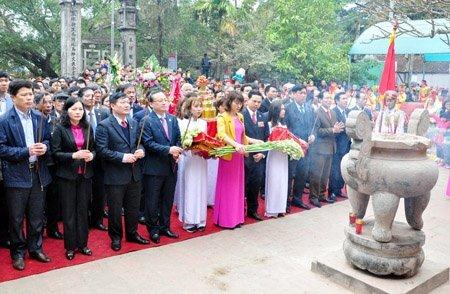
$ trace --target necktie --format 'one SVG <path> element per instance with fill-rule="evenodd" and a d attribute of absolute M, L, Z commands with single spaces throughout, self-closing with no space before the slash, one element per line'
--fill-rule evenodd
<path fill-rule="evenodd" d="M 165 117 L 161 117 L 160 119 L 165 133 L 167 138 L 170 139 L 169 136 L 167 121 L 166 121 Z"/>
<path fill-rule="evenodd" d="M 128 126 L 127 122 L 124 120 L 122 120 L 121 125 L 123 128 L 127 128 Z"/>
<path fill-rule="evenodd" d="M 257 123 L 256 112 L 257 111 L 253 112 L 252 116 L 252 120 L 255 125 Z"/>
<path fill-rule="evenodd" d="M 327 113 L 330 120 L 331 120 L 332 116 L 331 118 L 331 114 L 330 110 L 327 110 Z"/>
<path fill-rule="evenodd" d="M 90 111 L 88 114 L 89 119 L 89 123 L 91 124 L 94 134 L 95 134 L 96 128 L 96 123 L 93 117 L 94 115 L 93 111 Z"/>

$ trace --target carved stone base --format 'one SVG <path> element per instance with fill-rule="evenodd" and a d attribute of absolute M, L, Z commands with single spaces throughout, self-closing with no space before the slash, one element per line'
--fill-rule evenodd
<path fill-rule="evenodd" d="M 425 241 L 425 236 L 423 232 L 412 229 L 409 225 L 398 222 L 394 222 L 392 230 L 393 239 L 389 243 L 381 243 L 374 240 L 371 233 L 374 225 L 374 221 L 367 221 L 363 229 L 363 234 L 357 235 L 353 226 L 346 226 L 345 231 L 346 239 L 343 246 L 345 257 L 350 264 L 357 268 L 368 271 L 373 274 L 383 276 L 390 275 L 401 276 L 406 278 L 416 275 L 424 260 L 424 254 L 422 247 Z"/>

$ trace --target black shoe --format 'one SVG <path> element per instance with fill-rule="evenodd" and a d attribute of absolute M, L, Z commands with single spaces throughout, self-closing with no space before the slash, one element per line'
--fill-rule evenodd
<path fill-rule="evenodd" d="M 25 269 L 25 263 L 23 258 L 21 257 L 14 259 L 13 262 L 13 268 L 17 270 L 21 271 Z"/>
<path fill-rule="evenodd" d="M 63 238 L 64 240 L 64 237 L 62 233 L 57 230 L 51 231 L 47 230 L 47 235 L 49 238 L 62 240 Z"/>
<path fill-rule="evenodd" d="M 75 256 L 75 252 L 71 250 L 67 250 L 65 254 L 66 258 L 69 260 L 73 260 Z"/>
<path fill-rule="evenodd" d="M 91 256 L 92 255 L 92 251 L 87 247 L 83 247 L 85 248 L 79 249 L 79 251 L 80 253 L 87 256 Z"/>
<path fill-rule="evenodd" d="M 249 213 L 247 216 L 254 219 L 258 221 L 262 221 L 263 219 L 259 214 L 255 212 L 256 213 Z"/>
<path fill-rule="evenodd" d="M 325 197 L 319 199 L 320 202 L 329 203 L 331 204 L 335 202 L 336 201 Z"/>
<path fill-rule="evenodd" d="M 12 243 L 8 240 L 2 240 L 4 241 L 0 241 L 0 247 L 2 247 L 8 249 L 10 248 L 11 244 Z"/>
<path fill-rule="evenodd" d="M 145 239 L 138 234 L 136 233 L 135 235 L 129 238 L 127 238 L 127 241 L 130 242 L 139 244 L 144 245 L 149 244 L 149 240 Z"/>
<path fill-rule="evenodd" d="M 321 205 L 319 200 L 315 198 L 310 200 L 311 204 L 319 208 L 321 208 Z"/>
<path fill-rule="evenodd" d="M 285 217 L 285 214 L 283 213 L 278 213 L 278 217 Z"/>
<path fill-rule="evenodd" d="M 47 263 L 51 261 L 51 260 L 45 253 L 41 252 L 30 252 L 30 258 L 31 258 L 38 261 L 43 263 Z"/>
<path fill-rule="evenodd" d="M 103 231 L 108 231 L 108 228 L 104 225 L 101 223 L 100 224 L 94 225 L 92 228 Z"/>
<path fill-rule="evenodd" d="M 113 251 L 117 251 L 121 250 L 121 242 L 120 240 L 118 241 L 112 241 L 111 244 L 111 248 Z"/>
<path fill-rule="evenodd" d="M 201 226 L 197 227 L 197 230 L 202 232 L 206 230 L 206 226 Z"/>
<path fill-rule="evenodd" d="M 157 233 L 153 234 L 151 234 L 150 239 L 153 243 L 157 244 L 160 243 L 160 235 Z"/>
<path fill-rule="evenodd" d="M 144 216 L 140 216 L 142 217 L 139 217 L 138 222 L 143 225 L 146 225 L 146 220 Z"/>
<path fill-rule="evenodd" d="M 195 226 L 185 229 L 184 230 L 189 233 L 194 233 L 198 231 L 198 228 Z"/>
<path fill-rule="evenodd" d="M 336 197 L 337 197 L 333 192 L 332 194 L 328 196 L 328 199 L 332 201 L 334 202 L 332 203 L 336 202 Z"/>
<path fill-rule="evenodd" d="M 170 238 L 175 238 L 173 239 L 179 238 L 179 235 L 173 232 L 169 229 L 165 230 L 160 231 L 160 235 L 166 236 Z"/>
<path fill-rule="evenodd" d="M 308 210 L 310 209 L 310 207 L 302 202 L 303 201 L 300 201 L 296 199 L 291 201 L 291 206 L 293 206 L 301 208 Z"/>

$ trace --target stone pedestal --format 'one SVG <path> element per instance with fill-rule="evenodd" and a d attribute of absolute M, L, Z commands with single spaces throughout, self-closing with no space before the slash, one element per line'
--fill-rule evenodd
<path fill-rule="evenodd" d="M 326 255 L 311 263 L 311 270 L 355 293 L 386 293 L 399 294 L 403 293 L 414 294 L 423 294 L 428 293 L 449 281 L 449 270 L 448 265 L 441 264 L 433 260 L 433 253 L 430 252 L 417 274 L 413 277 L 401 279 L 391 276 L 380 277 L 355 268 L 347 262 L 340 249 Z"/>
<path fill-rule="evenodd" d="M 359 235 L 355 233 L 355 228 L 349 225 L 345 229 L 346 238 L 343 248 L 347 261 L 357 268 L 368 271 L 373 274 L 380 275 L 392 275 L 408 277 L 414 276 L 424 261 L 424 254 L 422 247 L 425 241 L 425 235 L 422 231 L 414 230 L 405 223 L 395 222 L 392 227 L 392 240 L 387 243 L 377 242 L 372 236 L 372 232 L 374 224 L 374 220 L 368 220 L 363 228 L 363 233 Z"/>

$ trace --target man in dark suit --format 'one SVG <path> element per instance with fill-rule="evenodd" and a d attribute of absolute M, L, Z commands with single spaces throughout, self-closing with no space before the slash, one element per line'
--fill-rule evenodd
<path fill-rule="evenodd" d="M 350 150 L 351 141 L 350 139 L 345 131 L 339 133 L 335 135 L 336 145 L 336 151 L 333 155 L 331 173 L 329 181 L 329 185 L 328 190 L 330 200 L 336 200 L 336 197 L 341 197 L 346 198 L 341 192 L 345 184 L 344 180 L 343 180 L 340 167 L 342 159 Z M 337 119 L 337 122 L 341 122 L 345 125 L 347 117 L 348 95 L 347 93 L 340 92 L 335 95 L 335 100 L 336 106 L 333 110 Z"/>
<path fill-rule="evenodd" d="M 260 190 L 264 172 L 263 167 L 264 169 L 263 161 L 266 156 L 266 153 L 255 153 L 245 158 L 245 194 L 247 202 L 247 215 L 250 217 L 259 221 L 262 220 L 261 216 L 257 213 L 258 209 L 258 195 Z M 262 98 L 258 90 L 251 90 L 248 94 L 249 99 L 247 102 L 247 106 L 243 109 L 242 113 L 244 117 L 245 131 L 247 136 L 254 139 L 265 141 L 268 139 L 270 130 L 267 121 L 258 110 L 261 104 Z"/>
<path fill-rule="evenodd" d="M 107 231 L 107 227 L 103 225 L 103 220 L 105 201 L 104 174 L 100 158 L 95 158 L 93 164 L 94 168 L 93 187 L 90 209 L 90 226 L 100 230 Z M 101 108 L 95 108 L 94 92 L 90 87 L 86 87 L 79 90 L 78 94 L 85 108 L 87 121 L 90 123 L 95 135 L 98 124 L 109 116 L 108 110 Z"/>
<path fill-rule="evenodd" d="M 25 252 L 29 251 L 30 257 L 41 262 L 49 262 L 50 258 L 42 251 L 42 237 L 44 213 L 45 187 L 52 181 L 46 163 L 49 146 L 49 141 L 51 137 L 49 125 L 40 113 L 32 109 L 34 102 L 34 97 L 31 83 L 23 80 L 17 80 L 10 83 L 9 90 L 15 106 L 0 119 L 0 156 L 5 187 L 9 216 L 10 239 L 11 243 L 10 253 L 13 260 L 13 267 L 18 270 L 23 270 L 25 266 Z M 25 214 L 27 218 L 27 236 L 25 239 L 23 227 Z"/>
<path fill-rule="evenodd" d="M 103 163 L 105 175 L 104 179 L 105 187 L 108 197 L 109 218 L 108 227 L 109 235 L 112 241 L 111 248 L 115 251 L 121 250 L 122 228 L 121 211 L 124 206 L 125 220 L 126 241 L 147 245 L 149 241 L 141 237 L 137 232 L 141 186 L 142 171 L 137 161 L 144 157 L 144 152 L 141 146 L 137 146 L 139 138 L 139 128 L 137 122 L 132 119 L 126 118 L 130 110 L 130 104 L 128 99 L 124 93 L 119 92 L 110 96 L 110 105 L 112 110 L 112 114 L 109 118 L 102 121 L 98 126 L 96 133 L 97 153 L 103 159 Z"/>
<path fill-rule="evenodd" d="M 8 208 L 7 210 L 5 191 L 4 187 L 3 178 L 0 172 L 0 246 L 4 247 L 9 248 L 10 243 L 9 239 L 8 218 Z M 13 107 L 13 103 L 8 91 L 10 80 L 9 74 L 0 70 L 0 116 L 4 115 L 8 111 Z"/>
<path fill-rule="evenodd" d="M 317 120 L 314 128 L 317 130 L 317 138 L 312 149 L 311 175 L 310 178 L 310 202 L 317 207 L 321 207 L 320 202 L 334 203 L 334 200 L 326 198 L 324 195 L 330 174 L 333 154 L 335 153 L 336 149 L 335 135 L 343 132 L 345 126 L 342 122 L 338 122 L 336 118 L 335 112 L 330 109 L 333 101 L 333 97 L 331 93 L 325 92 L 323 96 L 322 105 L 317 111 Z"/>
<path fill-rule="evenodd" d="M 45 206 L 46 228 L 47 236 L 51 238 L 63 240 L 63 234 L 59 231 L 58 222 L 61 218 L 61 201 L 57 189 L 56 166 L 53 159 L 50 155 L 47 162 L 47 166 L 52 177 L 53 181 L 48 186 L 46 192 Z M 41 92 L 35 95 L 35 105 L 37 110 L 41 112 L 45 119 L 49 124 L 51 133 L 52 134 L 55 127 L 58 122 L 58 119 L 52 115 L 53 102 L 51 94 L 47 92 Z"/>
<path fill-rule="evenodd" d="M 356 110 L 363 110 L 368 116 L 371 121 L 372 121 L 372 112 L 370 108 L 366 107 L 367 100 L 367 96 L 365 93 L 357 92 L 355 96 L 356 102 L 356 106 L 349 110 L 351 111 Z"/>
<path fill-rule="evenodd" d="M 130 117 L 134 117 L 134 115 L 140 111 L 144 110 L 143 109 L 138 103 L 136 95 L 136 89 L 134 85 L 130 83 L 119 86 L 116 91 L 117 92 L 123 92 L 129 100 L 131 105 L 131 107 L 129 115 Z"/>
<path fill-rule="evenodd" d="M 264 90 L 265 98 L 263 98 L 259 111 L 262 113 L 266 113 L 269 111 L 270 105 L 273 100 L 277 98 L 278 94 L 278 90 L 277 90 L 276 86 L 272 85 L 267 85 Z"/>
<path fill-rule="evenodd" d="M 305 104 L 307 93 L 304 85 L 296 85 L 291 90 L 291 94 L 294 101 L 286 106 L 286 124 L 288 128 L 294 135 L 310 144 L 314 142 L 315 138 L 315 131 L 314 127 L 315 114 L 311 107 Z M 310 209 L 310 207 L 302 202 L 302 197 L 306 183 L 309 176 L 310 154 L 311 150 L 308 150 L 306 156 L 297 161 L 293 160 L 289 161 L 290 187 L 293 187 L 291 205 L 305 209 Z"/>
<path fill-rule="evenodd" d="M 180 130 L 176 118 L 168 113 L 169 102 L 164 93 L 160 90 L 156 89 L 150 95 L 150 104 L 153 110 L 146 121 L 142 139 L 146 154 L 143 164 L 146 218 L 151 240 L 156 243 L 160 243 L 160 234 L 172 238 L 178 238 L 178 235 L 174 233 L 170 230 L 170 215 L 172 210 L 176 180 L 177 171 L 176 166 L 178 158 L 183 150 L 180 147 Z"/>

